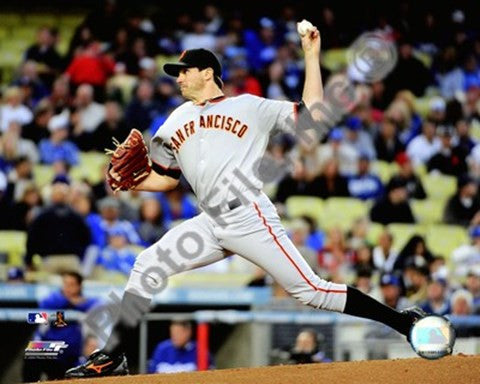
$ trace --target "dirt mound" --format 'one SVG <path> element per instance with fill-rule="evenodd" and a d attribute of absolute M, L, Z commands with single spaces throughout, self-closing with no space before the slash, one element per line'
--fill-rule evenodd
<path fill-rule="evenodd" d="M 450 384 L 454 383 L 469 384 L 480 384 L 480 356 L 474 356 L 456 355 L 433 361 L 424 360 L 420 358 L 410 359 L 328 363 L 307 365 L 228 369 L 202 372 L 171 374 L 143 375 L 96 379 L 90 379 L 49 382 L 53 384 L 65 384 L 74 382 L 80 384 L 209 384 L 303 384 L 307 383 L 340 384 Z"/>

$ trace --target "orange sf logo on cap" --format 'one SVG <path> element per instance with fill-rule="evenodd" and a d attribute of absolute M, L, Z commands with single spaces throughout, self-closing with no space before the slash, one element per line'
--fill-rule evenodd
<path fill-rule="evenodd" d="M 180 54 L 179 61 L 181 61 L 187 52 L 187 50 L 185 50 Z"/>

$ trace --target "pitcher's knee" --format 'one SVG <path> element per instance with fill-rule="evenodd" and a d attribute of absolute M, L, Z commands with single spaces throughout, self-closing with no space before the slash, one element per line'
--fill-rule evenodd
<path fill-rule="evenodd" d="M 127 283 L 126 290 L 141 296 L 150 298 L 154 295 L 160 292 L 165 288 L 168 276 L 167 272 L 162 267 L 159 262 L 155 260 L 155 255 L 152 253 L 150 248 L 149 248 L 139 253 L 132 269 Z"/>
<path fill-rule="evenodd" d="M 152 298 L 156 294 L 160 293 L 167 285 L 167 277 L 160 271 L 156 271 L 154 267 L 150 267 L 143 271 L 133 268 L 130 274 L 125 290 L 140 296 L 148 298 Z"/>
<path fill-rule="evenodd" d="M 293 297 L 303 304 L 311 306 L 319 309 L 319 299 L 316 290 L 304 284 L 299 284 L 294 286 L 287 289 L 287 292 Z"/>
<path fill-rule="evenodd" d="M 324 286 L 319 286 L 311 285 L 305 282 L 302 282 L 287 289 L 288 292 L 296 299 L 302 303 L 318 309 L 322 309 L 332 311 L 343 312 L 346 301 L 346 286 L 342 284 L 336 284 L 325 282 Z"/>

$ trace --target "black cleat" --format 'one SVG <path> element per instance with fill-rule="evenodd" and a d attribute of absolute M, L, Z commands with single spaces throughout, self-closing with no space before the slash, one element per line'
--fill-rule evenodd
<path fill-rule="evenodd" d="M 416 306 L 414 306 L 405 309 L 401 311 L 402 314 L 406 314 L 407 315 L 411 318 L 412 322 L 412 324 L 409 333 L 408 331 L 407 339 L 409 343 L 411 342 L 410 338 L 411 330 L 414 324 L 421 319 L 427 316 L 428 316 L 428 314 L 420 308 Z"/>
<path fill-rule="evenodd" d="M 111 356 L 101 351 L 96 351 L 90 355 L 87 361 L 83 364 L 66 371 L 65 378 L 80 378 L 97 377 L 110 376 L 125 375 L 129 374 L 127 360 L 124 353 L 117 356 Z"/>

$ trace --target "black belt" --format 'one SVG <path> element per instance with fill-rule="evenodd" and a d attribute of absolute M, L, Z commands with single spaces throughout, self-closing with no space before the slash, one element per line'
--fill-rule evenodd
<path fill-rule="evenodd" d="M 227 203 L 229 210 L 233 210 L 233 209 L 237 208 L 243 204 L 239 198 L 235 198 Z"/>

